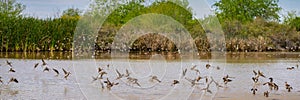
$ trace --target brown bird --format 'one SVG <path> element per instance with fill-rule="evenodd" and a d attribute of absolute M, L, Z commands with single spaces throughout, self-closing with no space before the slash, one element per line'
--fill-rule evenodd
<path fill-rule="evenodd" d="M 114 85 L 118 85 L 119 83 L 110 82 L 108 78 L 106 79 L 108 80 L 103 82 L 106 83 L 106 86 L 108 90 L 112 90 L 111 89 Z"/>
<path fill-rule="evenodd" d="M 267 92 L 264 92 L 264 96 L 267 97 L 269 96 L 269 91 L 265 91 Z"/>
<path fill-rule="evenodd" d="M 269 77 L 270 81 L 263 84 L 264 85 L 268 85 L 270 89 L 270 90 L 274 90 L 272 89 L 277 90 L 278 90 L 278 85 L 277 84 L 273 82 L 273 78 L 270 77 L 270 79 Z"/>
<path fill-rule="evenodd" d="M 12 77 L 9 81 L 8 84 L 11 82 L 19 83 L 18 82 L 18 80 L 16 78 Z"/>
<path fill-rule="evenodd" d="M 46 66 L 43 70 L 43 72 L 47 71 L 48 73 L 50 69 L 47 67 Z"/>
<path fill-rule="evenodd" d="M 108 74 L 104 71 L 103 71 L 99 73 L 98 77 L 99 79 L 103 79 L 103 75 Z"/>
<path fill-rule="evenodd" d="M 200 74 L 200 71 L 195 67 L 198 65 L 195 65 L 190 69 L 196 72 L 196 74 Z"/>
<path fill-rule="evenodd" d="M 294 89 L 286 82 L 285 81 L 286 90 L 287 88 L 288 92 L 291 92 L 291 89 Z"/>
<path fill-rule="evenodd" d="M 156 81 L 160 83 L 162 82 L 158 79 L 158 77 L 154 75 L 155 76 L 149 76 L 152 78 L 150 80 L 153 82 L 154 79 Z"/>
<path fill-rule="evenodd" d="M 139 86 L 140 87 L 142 86 L 138 83 L 138 79 L 130 77 L 127 77 L 128 81 L 132 83 L 133 84 L 135 84 Z"/>
<path fill-rule="evenodd" d="M 98 73 L 99 73 L 104 70 L 100 67 L 98 67 Z"/>
<path fill-rule="evenodd" d="M 254 82 L 255 83 L 259 82 L 258 81 L 258 76 L 254 77 L 252 77 L 252 79 Z"/>
<path fill-rule="evenodd" d="M 208 69 L 212 66 L 210 64 L 206 64 L 206 69 Z"/>
<path fill-rule="evenodd" d="M 8 64 L 11 68 L 12 66 L 12 62 L 10 62 L 7 60 L 6 59 L 7 66 Z"/>
<path fill-rule="evenodd" d="M 125 77 L 129 77 L 130 73 L 131 74 L 126 68 L 126 72 Z"/>
<path fill-rule="evenodd" d="M 121 79 L 124 75 L 125 74 L 121 74 L 116 68 L 116 70 L 118 77 L 117 76 L 116 80 Z"/>
<path fill-rule="evenodd" d="M 258 75 L 264 77 L 265 79 L 265 75 L 259 70 L 258 71 Z"/>
<path fill-rule="evenodd" d="M 235 78 L 233 77 L 229 77 L 229 75 L 225 75 L 227 76 L 223 77 L 223 81 L 225 85 L 229 82 L 233 81 L 232 80 L 228 78 Z"/>
<path fill-rule="evenodd" d="M 57 69 L 53 68 L 52 69 L 56 74 L 57 77 L 59 75 L 59 71 Z"/>
<path fill-rule="evenodd" d="M 258 92 L 257 88 L 252 88 L 251 90 L 253 95 L 257 94 L 256 93 L 257 90 Z"/>
<path fill-rule="evenodd" d="M 65 75 L 64 76 L 65 79 L 67 80 L 68 77 L 71 73 L 67 71 L 63 68 L 62 69 Z"/>
<path fill-rule="evenodd" d="M 47 64 L 44 60 L 43 58 L 42 61 L 42 66 L 48 65 Z"/>
<path fill-rule="evenodd" d="M 173 82 L 171 86 L 173 86 L 180 83 L 179 82 L 178 80 L 173 80 Z"/>
<path fill-rule="evenodd" d="M 296 68 L 293 67 L 287 67 L 287 70 L 292 70 Z"/>
<path fill-rule="evenodd" d="M 15 70 L 11 67 L 9 70 L 9 72 L 15 72 Z"/>
<path fill-rule="evenodd" d="M 37 62 L 34 66 L 34 69 L 40 64 L 38 63 Z"/>

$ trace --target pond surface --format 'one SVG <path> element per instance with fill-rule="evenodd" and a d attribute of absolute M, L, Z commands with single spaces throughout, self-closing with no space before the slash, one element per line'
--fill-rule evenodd
<path fill-rule="evenodd" d="M 300 70 L 295 66 L 300 64 L 300 53 L 273 52 L 265 53 L 228 53 L 225 55 L 221 53 L 204 54 L 198 54 L 198 56 L 189 57 L 188 55 L 181 55 L 177 53 L 132 53 L 128 55 L 119 55 L 119 57 L 111 57 L 110 54 L 102 54 L 94 57 L 95 59 L 72 59 L 71 52 L 57 53 L 51 53 L 0 53 L 0 74 L 3 84 L 0 83 L 0 99 L 47 99 L 45 100 L 62 99 L 79 100 L 86 99 L 90 100 L 97 99 L 114 100 L 118 99 L 127 100 L 153 100 L 162 99 L 167 100 L 176 99 L 180 100 L 184 99 L 193 100 L 206 99 L 223 100 L 254 100 L 266 99 L 293 100 L 299 100 L 300 96 Z M 125 75 L 126 69 L 131 73 L 130 77 L 136 78 L 141 86 L 140 87 L 135 84 L 131 84 L 126 77 L 116 80 L 117 75 L 116 70 Z M 110 91 L 106 89 L 102 89 L 100 82 L 105 82 L 107 77 L 113 82 L 118 82 L 119 84 L 112 87 Z M 279 91 L 269 90 L 268 86 L 262 84 L 269 81 L 269 77 L 273 78 L 275 83 L 279 85 Z M 185 78 L 193 79 L 199 76 L 208 76 L 208 83 L 203 79 L 198 82 L 199 84 L 192 87 L 190 82 Z M 103 80 L 92 81 L 92 76 L 97 76 L 97 68 L 102 67 L 107 74 L 103 75 Z M 253 70 L 263 72 L 266 78 L 260 77 L 258 83 L 255 85 L 251 78 L 254 76 Z M 209 85 L 210 93 L 203 90 L 212 79 L 213 79 L 223 86 L 219 88 L 213 83 Z M 233 81 L 225 85 L 222 79 L 226 75 L 232 76 Z M 284 82 L 288 82 L 293 88 L 290 93 L 286 91 Z M 72 74 L 65 80 L 62 68 L 63 68 Z M 12 76 L 18 79 L 19 83 L 7 83 Z M 6 60 L 12 63 L 12 68 L 17 72 L 9 72 L 10 66 L 6 64 Z M 157 76 L 161 83 L 150 80 L 153 75 Z M 250 90 L 255 86 L 258 90 L 254 96 Z M 171 87 L 173 80 L 179 80 L 180 83 Z M 263 92 L 269 91 L 270 95 L 268 98 L 264 97 Z M 200 74 L 190 68 L 195 65 L 200 72 Z M 42 66 L 41 58 L 45 58 L 47 65 Z M 182 73 L 182 69 L 187 69 L 187 73 L 183 78 Z M 60 73 L 57 77 L 52 68 L 57 69 Z M 43 72 L 45 67 L 50 68 L 50 71 Z M 208 69 L 204 65 L 209 64 L 213 66 Z M 296 67 L 292 70 L 287 70 L 287 67 Z M 39 63 L 38 67 L 34 68 L 35 63 Z M 217 65 L 221 69 L 217 70 Z"/>

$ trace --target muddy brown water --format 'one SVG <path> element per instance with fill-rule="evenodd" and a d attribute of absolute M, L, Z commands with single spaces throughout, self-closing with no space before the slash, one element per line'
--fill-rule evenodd
<path fill-rule="evenodd" d="M 239 100 L 243 99 L 254 100 L 274 99 L 283 100 L 299 100 L 300 96 L 300 82 L 299 78 L 300 74 L 300 69 L 296 68 L 296 64 L 300 64 L 300 53 L 280 52 L 240 53 L 228 53 L 225 55 L 221 53 L 203 54 L 198 54 L 198 56 L 189 57 L 182 59 L 180 54 L 176 53 L 133 53 L 126 55 L 119 55 L 119 57 L 112 57 L 108 54 L 104 53 L 94 57 L 95 59 L 72 59 L 72 52 L 60 52 L 48 53 L 0 53 L 0 74 L 3 84 L 0 83 L 0 99 L 44 99 L 48 100 L 59 99 L 79 100 L 86 99 L 90 100 L 97 99 L 114 100 L 118 99 L 127 100 L 153 100 L 162 99 L 167 100 L 176 99 L 180 100 L 184 99 L 193 100 Z M 204 79 L 199 81 L 200 84 L 193 87 L 185 78 L 194 78 L 199 76 L 195 71 L 190 70 L 192 65 L 197 65 L 197 69 L 200 69 L 200 76 L 207 76 L 211 77 L 225 87 L 223 88 L 217 88 L 214 84 L 210 84 L 211 94 L 202 90 L 207 84 Z M 92 76 L 97 76 L 97 67 L 101 66 L 108 74 L 103 76 L 102 83 L 107 78 L 114 82 L 118 82 L 120 85 L 113 86 L 111 90 L 102 89 L 99 81 L 92 82 Z M 140 87 L 134 84 L 130 84 L 126 78 L 115 80 L 116 76 L 116 69 L 123 73 L 128 69 L 131 73 L 131 77 L 137 78 L 142 87 Z M 254 75 L 252 70 L 260 70 L 268 77 L 264 78 L 260 77 L 258 84 L 254 85 L 251 79 Z M 274 82 L 279 85 L 279 91 L 269 90 L 268 86 L 261 85 L 265 82 L 269 81 L 269 77 L 274 78 Z M 234 77 L 231 82 L 226 85 L 222 81 L 222 77 L 227 74 Z M 55 71 L 43 72 L 43 70 L 46 66 L 50 69 L 54 68 L 59 70 L 60 75 L 55 76 Z M 150 81 L 150 75 L 156 75 L 163 82 L 159 83 Z M 5 60 L 12 62 L 12 66 L 16 73 L 8 72 L 9 68 Z M 70 77 L 66 80 L 63 74 L 62 67 L 71 73 Z M 287 92 L 285 88 L 284 82 L 288 82 L 293 88 L 291 92 Z M 16 77 L 20 83 L 11 83 L 7 84 L 11 77 Z M 258 90 L 257 95 L 252 95 L 250 89 L 255 86 Z M 186 77 L 181 77 L 181 71 L 186 68 L 188 69 Z M 41 67 L 41 58 L 45 58 L 47 65 Z M 180 83 L 174 86 L 171 86 L 173 80 L 180 80 Z M 267 98 L 262 95 L 266 91 L 270 91 L 270 96 Z M 206 69 L 205 64 L 210 63 L 213 67 Z M 35 70 L 33 67 L 36 62 L 40 64 Z M 287 70 L 287 67 L 295 67 L 295 70 Z M 216 70 L 216 66 L 220 66 L 220 70 Z M 109 64 L 109 68 L 105 67 Z"/>

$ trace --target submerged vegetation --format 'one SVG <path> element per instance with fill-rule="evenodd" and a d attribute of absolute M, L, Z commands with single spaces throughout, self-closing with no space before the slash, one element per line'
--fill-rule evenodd
<path fill-rule="evenodd" d="M 258 0 L 254 1 L 250 0 L 221 0 L 216 2 L 213 6 L 221 24 L 226 38 L 226 50 L 236 52 L 236 51 L 247 52 L 276 51 L 300 51 L 300 18 L 295 13 L 291 12 L 286 16 L 284 17 L 284 21 L 279 21 L 279 12 L 281 9 L 278 5 L 278 0 Z M 18 3 L 13 0 L 0 0 L 0 52 L 19 51 L 25 52 L 38 51 L 72 51 L 73 36 L 78 22 L 82 17 L 81 11 L 78 9 L 72 8 L 65 10 L 59 18 L 52 18 L 42 19 L 24 16 L 20 13 L 26 8 L 22 4 Z M 95 0 L 95 2 L 90 5 L 91 10 L 86 12 L 86 15 L 93 16 L 102 16 L 102 13 L 107 13 L 111 5 L 120 5 L 117 9 L 113 10 L 99 31 L 99 35 L 97 36 L 95 45 L 96 49 L 103 52 L 111 49 L 110 47 L 118 30 L 133 18 L 145 14 L 150 14 L 152 13 L 166 15 L 181 23 L 190 34 L 199 51 L 210 51 L 210 47 L 215 47 L 215 44 L 210 44 L 205 33 L 211 31 L 202 29 L 201 22 L 207 21 L 211 16 L 201 19 L 197 19 L 193 18 L 193 9 L 190 8 L 188 0 L 176 0 L 173 2 L 166 0 L 157 0 L 154 2 L 148 3 L 151 2 L 146 0 L 126 1 L 128 0 L 106 2 L 106 0 Z M 174 42 L 167 38 L 154 33 L 150 33 L 143 36 L 134 41 L 133 44 L 124 46 L 133 51 L 175 51 L 179 48 L 174 43 Z M 123 37 L 126 38 L 130 38 L 131 34 Z"/>

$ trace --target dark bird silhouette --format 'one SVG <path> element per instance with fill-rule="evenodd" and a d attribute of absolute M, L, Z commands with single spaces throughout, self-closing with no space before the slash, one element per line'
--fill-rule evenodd
<path fill-rule="evenodd" d="M 10 62 L 7 60 L 6 59 L 7 66 L 8 64 L 11 68 L 12 66 L 12 62 Z"/>
<path fill-rule="evenodd" d="M 256 83 L 258 82 L 258 76 L 254 77 L 252 77 L 253 82 Z"/>
<path fill-rule="evenodd" d="M 264 96 L 267 97 L 269 97 L 269 91 L 265 91 L 267 92 L 264 92 Z"/>
<path fill-rule="evenodd" d="M 296 68 L 293 67 L 287 67 L 287 70 L 292 70 Z"/>
<path fill-rule="evenodd" d="M 258 74 L 254 69 L 253 72 L 255 76 L 258 75 Z"/>
<path fill-rule="evenodd" d="M 98 67 L 98 73 L 102 72 L 104 70 L 100 67 Z"/>
<path fill-rule="evenodd" d="M 118 85 L 120 83 L 116 83 L 109 81 L 108 77 L 106 82 L 105 80 L 104 83 L 106 83 L 106 86 L 108 90 L 112 90 L 111 89 L 114 85 Z"/>
<path fill-rule="evenodd" d="M 279 88 L 277 84 L 273 82 L 273 78 L 270 77 L 270 79 L 269 77 L 270 81 L 263 84 L 264 85 L 268 85 L 270 89 L 270 90 L 274 90 L 272 89 L 276 90 L 280 89 Z"/>
<path fill-rule="evenodd" d="M 48 65 L 47 64 L 44 60 L 43 58 L 42 61 L 42 66 Z"/>
<path fill-rule="evenodd" d="M 67 79 L 70 75 L 71 73 L 67 71 L 63 68 L 62 69 L 65 75 L 64 76 L 65 79 L 67 80 Z"/>
<path fill-rule="evenodd" d="M 59 75 L 59 71 L 57 69 L 53 68 L 52 69 L 56 74 L 57 77 Z"/>
<path fill-rule="evenodd" d="M 16 78 L 12 77 L 9 81 L 8 84 L 11 82 L 19 83 L 18 82 L 18 80 Z"/>
<path fill-rule="evenodd" d="M 291 89 L 294 89 L 286 82 L 285 81 L 285 86 L 289 93 L 290 91 L 291 93 Z"/>
<path fill-rule="evenodd" d="M 233 81 L 232 80 L 228 78 L 235 78 L 233 77 L 229 77 L 229 75 L 225 75 L 227 76 L 223 77 L 223 81 L 225 85 L 229 82 Z"/>
<path fill-rule="evenodd" d="M 173 80 L 173 82 L 171 86 L 173 86 L 180 83 L 178 80 Z"/>
<path fill-rule="evenodd" d="M 43 70 L 43 72 L 47 71 L 48 73 L 50 69 L 47 67 L 46 66 Z"/>
<path fill-rule="evenodd" d="M 99 73 L 98 77 L 99 79 L 103 79 L 103 75 L 108 74 L 104 71 L 103 71 Z"/>
<path fill-rule="evenodd" d="M 206 69 L 208 69 L 212 66 L 210 64 L 206 64 Z"/>
<path fill-rule="evenodd" d="M 264 77 L 265 79 L 265 75 L 263 73 L 263 71 L 262 73 L 259 69 L 258 71 L 258 75 Z"/>
<path fill-rule="evenodd" d="M 17 72 L 11 67 L 8 72 Z"/>
<path fill-rule="evenodd" d="M 34 66 L 34 69 L 40 64 L 38 63 L 37 62 Z"/>
<path fill-rule="evenodd" d="M 255 95 L 258 90 L 257 88 L 252 88 L 251 90 L 253 95 Z"/>

